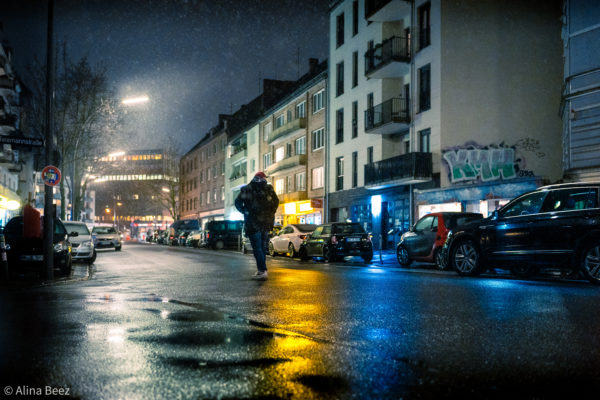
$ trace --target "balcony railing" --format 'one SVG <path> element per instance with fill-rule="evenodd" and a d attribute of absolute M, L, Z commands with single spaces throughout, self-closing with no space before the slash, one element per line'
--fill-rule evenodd
<path fill-rule="evenodd" d="M 364 165 L 365 182 L 365 186 L 390 186 L 400 184 L 416 183 L 431 180 L 432 176 L 432 153 L 416 152 L 390 158 L 370 164 Z"/>
<path fill-rule="evenodd" d="M 233 144 L 232 145 L 230 158 L 237 154 L 247 149 L 247 143 L 245 142 L 241 142 L 243 143 Z"/>
<path fill-rule="evenodd" d="M 365 111 L 365 131 L 372 133 L 393 133 L 403 126 L 410 123 L 409 101 L 405 98 L 392 98 Z"/>
<path fill-rule="evenodd" d="M 409 63 L 411 58 L 410 50 L 410 46 L 408 38 L 398 36 L 394 36 L 385 40 L 381 43 L 377 45 L 372 49 L 368 50 L 365 54 L 365 75 L 368 76 L 372 74 L 376 71 L 385 66 L 395 62 L 404 63 Z"/>
<path fill-rule="evenodd" d="M 294 119 L 283 125 L 277 128 L 270 133 L 268 140 L 269 144 L 274 144 L 284 137 L 290 134 L 294 133 L 298 131 L 306 128 L 306 118 L 303 117 Z"/>
<path fill-rule="evenodd" d="M 299 155 L 292 156 L 279 161 L 269 166 L 265 171 L 267 175 L 272 175 L 278 172 L 292 168 L 302 165 L 306 165 L 307 159 L 306 154 L 297 154 Z"/>

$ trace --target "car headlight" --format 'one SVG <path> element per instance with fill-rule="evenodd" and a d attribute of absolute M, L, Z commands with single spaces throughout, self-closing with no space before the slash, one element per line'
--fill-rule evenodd
<path fill-rule="evenodd" d="M 93 245 L 92 241 L 85 241 L 81 243 L 80 246 L 81 247 L 89 248 L 93 247 Z"/>
<path fill-rule="evenodd" d="M 65 243 L 67 242 L 60 242 L 54 245 L 54 250 L 55 252 L 59 252 L 63 251 L 68 250 L 68 245 Z"/>

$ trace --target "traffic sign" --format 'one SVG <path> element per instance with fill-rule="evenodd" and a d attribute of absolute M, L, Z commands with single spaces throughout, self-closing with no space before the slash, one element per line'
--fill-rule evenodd
<path fill-rule="evenodd" d="M 61 177 L 61 173 L 59 169 L 57 167 L 50 165 L 51 166 L 46 166 L 42 171 L 42 178 L 45 184 L 49 186 L 55 186 L 60 183 Z"/>
<path fill-rule="evenodd" d="M 44 146 L 44 141 L 39 138 L 32 138 L 17 136 L 8 136 L 0 135 L 0 144 L 7 144 L 19 146 L 23 146 L 42 147 Z"/>

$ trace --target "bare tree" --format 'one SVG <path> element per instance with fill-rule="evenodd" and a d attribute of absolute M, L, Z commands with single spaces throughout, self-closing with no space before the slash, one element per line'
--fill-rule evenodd
<path fill-rule="evenodd" d="M 79 220 L 86 190 L 91 178 L 89 173 L 96 159 L 107 152 L 115 145 L 118 130 L 122 123 L 122 114 L 117 100 L 107 83 L 107 69 L 100 66 L 92 67 L 85 56 L 75 62 L 69 59 L 65 44 L 60 48 L 60 62 L 57 62 L 54 116 L 55 124 L 56 146 L 61 156 L 60 167 L 64 176 L 70 176 L 69 180 L 61 180 L 60 188 L 61 198 L 61 218 L 66 219 L 66 187 L 71 194 L 73 219 Z M 43 85 L 44 81 L 43 66 L 39 64 L 31 70 L 36 84 L 33 88 L 37 102 L 43 104 L 44 98 Z M 39 103 L 32 108 L 40 108 Z"/>

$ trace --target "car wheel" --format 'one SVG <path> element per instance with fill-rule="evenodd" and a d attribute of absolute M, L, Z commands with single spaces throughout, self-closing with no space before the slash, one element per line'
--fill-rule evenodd
<path fill-rule="evenodd" d="M 372 260 L 373 256 L 372 252 L 371 254 L 363 255 L 362 257 L 365 263 L 370 263 Z"/>
<path fill-rule="evenodd" d="M 458 273 L 459 275 L 466 276 L 474 276 L 480 273 L 480 252 L 472 240 L 465 240 L 460 242 L 452 249 L 451 264 Z"/>
<path fill-rule="evenodd" d="M 297 252 L 295 250 L 293 243 L 290 242 L 288 246 L 288 250 L 287 255 L 291 258 L 293 258 L 297 256 Z"/>
<path fill-rule="evenodd" d="M 307 261 L 311 258 L 308 255 L 308 253 L 305 247 L 300 247 L 299 252 L 299 258 L 303 261 Z"/>
<path fill-rule="evenodd" d="M 217 240 L 214 244 L 214 249 L 218 250 L 222 250 L 224 247 L 224 242 L 221 240 Z"/>
<path fill-rule="evenodd" d="M 534 266 L 527 264 L 518 264 L 514 266 L 511 269 L 512 274 L 518 277 L 525 278 L 530 277 L 536 273 L 538 269 L 536 266 Z"/>
<path fill-rule="evenodd" d="M 268 247 L 268 252 L 271 257 L 275 257 L 277 256 L 277 252 L 274 249 L 273 243 L 269 242 Z"/>
<path fill-rule="evenodd" d="M 397 246 L 397 252 L 396 250 L 398 263 L 403 267 L 407 267 L 411 264 L 412 260 L 411 260 L 407 250 L 404 246 Z"/>
<path fill-rule="evenodd" d="M 439 270 L 444 270 L 447 268 L 447 264 L 446 259 L 441 248 L 437 248 L 434 253 L 434 262 L 436 266 Z"/>
<path fill-rule="evenodd" d="M 117 246 L 115 247 L 115 251 L 121 251 L 122 247 L 120 244 L 117 248 Z"/>
<path fill-rule="evenodd" d="M 95 250 L 94 251 L 92 257 L 90 257 L 87 261 L 88 264 L 90 265 L 94 263 L 97 257 L 97 254 Z"/>
<path fill-rule="evenodd" d="M 581 269 L 586 279 L 595 284 L 600 284 L 600 243 L 597 243 L 590 246 L 587 246 L 583 252 L 581 258 Z"/>

